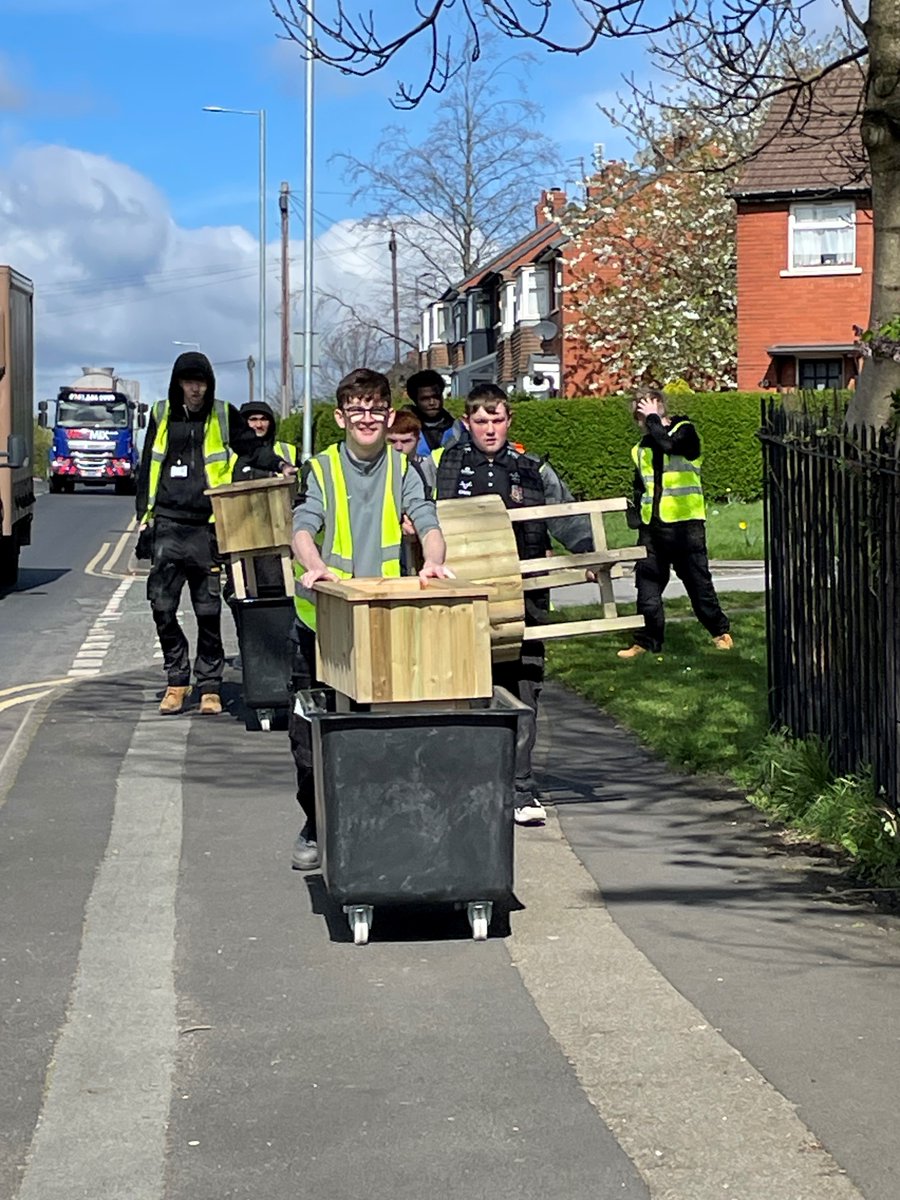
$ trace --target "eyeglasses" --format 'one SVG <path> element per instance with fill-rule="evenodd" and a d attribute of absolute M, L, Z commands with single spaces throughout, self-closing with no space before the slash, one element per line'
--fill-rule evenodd
<path fill-rule="evenodd" d="M 362 419 L 365 415 L 377 420 L 386 420 L 387 417 L 391 410 L 391 406 L 383 404 L 373 404 L 369 406 L 357 405 L 346 405 L 341 410 L 350 420 L 355 421 Z"/>

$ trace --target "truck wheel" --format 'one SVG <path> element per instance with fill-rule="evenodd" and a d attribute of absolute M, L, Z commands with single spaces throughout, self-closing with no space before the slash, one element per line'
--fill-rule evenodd
<path fill-rule="evenodd" d="M 19 548 L 18 537 L 15 530 L 11 536 L 0 538 L 0 586 L 7 587 L 15 586 L 18 578 Z"/>
<path fill-rule="evenodd" d="M 132 478 L 115 480 L 114 489 L 116 495 L 136 495 L 137 490 L 136 481 Z"/>
<path fill-rule="evenodd" d="M 51 494 L 59 494 L 62 490 L 62 480 L 57 476 L 50 476 L 48 482 L 48 489 Z"/>
<path fill-rule="evenodd" d="M 75 480 L 65 480 L 63 484 L 63 488 L 66 494 L 74 494 L 75 490 Z"/>

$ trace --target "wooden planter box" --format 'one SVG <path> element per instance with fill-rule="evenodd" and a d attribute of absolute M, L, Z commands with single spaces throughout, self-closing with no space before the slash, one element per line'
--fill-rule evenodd
<path fill-rule="evenodd" d="M 323 581 L 316 584 L 318 674 L 321 681 L 361 704 L 463 700 L 492 696 L 489 602 L 490 586 L 465 584 L 449 580 L 431 581 L 425 588 L 418 579 L 354 579 L 338 582 Z"/>
<path fill-rule="evenodd" d="M 289 547 L 292 539 L 292 505 L 296 488 L 294 480 L 282 476 L 229 484 L 205 491 L 212 502 L 218 546 L 223 554 L 243 554 L 266 551 L 273 553 L 283 547 Z"/>

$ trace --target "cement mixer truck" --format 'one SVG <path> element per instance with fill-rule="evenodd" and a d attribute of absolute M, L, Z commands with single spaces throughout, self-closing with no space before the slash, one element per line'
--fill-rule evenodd
<path fill-rule="evenodd" d="M 139 457 L 135 432 L 146 424 L 147 406 L 139 402 L 139 383 L 118 377 L 112 367 L 84 367 L 82 376 L 71 385 L 60 387 L 56 401 L 43 401 L 38 405 L 40 426 L 52 428 L 53 437 L 49 452 L 48 486 L 51 493 L 74 492 L 77 482 L 89 487 L 113 485 L 117 494 L 132 494 L 136 492 Z M 52 404 L 54 410 L 52 420 L 49 413 Z"/>

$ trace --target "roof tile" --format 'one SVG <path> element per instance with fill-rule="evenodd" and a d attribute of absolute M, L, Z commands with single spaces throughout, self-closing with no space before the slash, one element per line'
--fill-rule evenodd
<path fill-rule="evenodd" d="M 756 154 L 745 166 L 731 193 L 738 199 L 810 192 L 818 194 L 866 191 L 870 186 L 868 166 L 859 131 L 860 110 L 865 76 L 860 65 L 852 62 L 834 70 L 811 87 L 775 97 L 758 136 Z"/>

